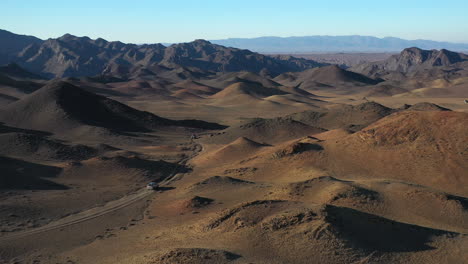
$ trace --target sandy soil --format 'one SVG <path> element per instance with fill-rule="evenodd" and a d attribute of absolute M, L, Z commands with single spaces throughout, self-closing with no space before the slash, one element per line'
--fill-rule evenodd
<path fill-rule="evenodd" d="M 181 126 L 161 127 L 157 117 L 99 98 L 93 101 L 100 114 L 97 120 L 92 112 L 82 121 L 82 111 L 71 112 L 46 95 L 38 102 L 35 97 L 17 94 L 19 103 L 4 102 L 10 114 L 0 126 L 0 164 L 8 177 L 2 178 L 0 197 L 0 263 L 319 263 L 463 263 L 468 261 L 468 149 L 468 106 L 460 97 L 368 96 L 369 84 L 351 82 L 318 88 L 311 84 L 302 88 L 283 85 L 264 77 L 243 72 L 195 82 L 177 80 L 155 93 L 149 80 L 115 84 L 95 84 L 94 89 L 106 90 L 115 99 L 137 109 L 173 119 L 198 119 L 231 126 L 217 130 Z M 154 191 L 144 189 L 149 181 L 159 181 L 160 187 Z M 403 104 L 413 104 L 429 102 L 455 111 L 449 111 L 431 104 L 424 104 L 412 109 Z M 42 109 L 47 109 L 46 123 L 41 122 Z M 112 120 L 124 121 L 128 126 L 123 128 Z M 129 91 L 136 94 L 130 96 L 115 95 Z"/>

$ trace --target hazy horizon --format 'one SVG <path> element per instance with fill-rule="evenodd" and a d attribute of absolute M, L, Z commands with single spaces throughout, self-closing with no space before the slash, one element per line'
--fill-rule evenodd
<path fill-rule="evenodd" d="M 103 38 L 108 41 L 120 41 L 124 43 L 141 45 L 144 44 L 168 44 L 185 43 L 194 41 L 198 39 L 201 39 L 209 41 L 229 40 L 242 39 L 249 39 L 272 38 L 284 38 L 282 39 L 291 38 L 314 37 L 350 37 L 354 36 L 365 37 L 373 37 L 381 39 L 392 38 L 396 38 L 404 40 L 413 41 L 417 41 L 422 40 L 426 41 L 447 42 L 457 44 L 468 44 L 468 42 L 456 42 L 440 40 L 428 39 L 410 39 L 391 36 L 377 37 L 379 36 L 363 35 L 354 34 L 352 35 L 319 35 L 289 36 L 268 36 L 246 37 L 229 37 L 227 38 L 213 39 L 195 38 L 190 40 L 177 42 L 162 41 L 160 42 L 127 42 L 117 39 L 109 39 Z M 33 36 L 39 38 L 43 40 L 59 38 L 67 34 L 78 37 L 88 37 L 92 39 L 102 38 L 98 36 L 96 37 L 92 37 L 89 35 L 83 35 L 75 34 L 71 32 L 67 32 L 61 35 L 56 36 L 52 36 L 45 38 L 34 35 L 21 32 L 17 32 L 4 28 L 0 28 L 0 30 L 4 30 L 14 34 L 29 36 Z"/>
<path fill-rule="evenodd" d="M 137 5 L 130 5 L 125 1 L 93 1 L 85 0 L 78 3 L 69 3 L 52 0 L 38 2 L 29 0 L 27 6 L 24 2 L 12 1 L 1 1 L 0 6 L 4 12 L 0 18 L 0 23 L 4 29 L 18 34 L 31 35 L 44 39 L 58 37 L 67 33 L 78 36 L 100 37 L 110 41 L 120 41 L 128 43 L 172 43 L 187 42 L 197 39 L 215 40 L 233 38 L 255 38 L 269 36 L 281 37 L 327 35 L 332 36 L 348 36 L 353 35 L 383 37 L 394 37 L 410 40 L 428 40 L 458 43 L 468 43 L 468 17 L 464 14 L 468 4 L 464 1 L 454 0 L 446 1 L 442 7 L 438 1 L 393 1 L 389 3 L 377 3 L 368 0 L 354 1 L 313 2 L 300 0 L 290 2 L 286 5 L 279 1 L 242 1 L 231 2 L 205 1 L 201 4 L 193 1 L 180 1 L 176 3 L 145 1 L 139 1 Z"/>

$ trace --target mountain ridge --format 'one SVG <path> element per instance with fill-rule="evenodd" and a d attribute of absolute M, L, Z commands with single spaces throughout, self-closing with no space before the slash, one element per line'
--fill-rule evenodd
<path fill-rule="evenodd" d="M 0 64 L 14 62 L 29 71 L 51 78 L 108 75 L 118 74 L 119 76 L 128 75 L 136 71 L 145 71 L 150 75 L 155 74 L 150 68 L 167 67 L 175 69 L 182 67 L 187 68 L 195 68 L 203 71 L 228 72 L 246 70 L 265 75 L 275 76 L 287 71 L 300 71 L 310 68 L 325 65 L 314 61 L 301 58 L 287 57 L 271 57 L 243 49 L 230 48 L 214 44 L 204 40 L 196 40 L 192 42 L 176 44 L 166 47 L 161 44 L 128 44 L 118 41 L 108 41 L 101 38 L 93 39 L 86 36 L 80 37 L 66 34 L 58 38 L 51 38 L 43 41 L 36 38 L 29 38 L 24 41 L 22 36 L 5 31 L 8 37 L 23 40 L 23 45 L 13 49 L 9 46 L 4 46 L 0 36 L 0 51 L 4 50 L 9 56 L 4 56 Z"/>
<path fill-rule="evenodd" d="M 411 73 L 427 69 L 431 69 L 435 67 L 441 67 L 451 66 L 468 61 L 468 55 L 451 51 L 445 49 L 437 50 L 426 50 L 414 47 L 404 49 L 398 54 L 392 56 L 387 59 L 382 61 L 365 63 L 351 67 L 349 70 L 355 72 L 363 74 L 367 76 L 375 77 L 379 77 L 392 72 L 407 73 Z"/>

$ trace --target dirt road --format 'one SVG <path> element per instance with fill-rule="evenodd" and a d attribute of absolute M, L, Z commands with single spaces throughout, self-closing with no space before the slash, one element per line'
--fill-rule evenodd
<path fill-rule="evenodd" d="M 155 193 L 153 190 L 144 189 L 137 192 L 107 203 L 107 204 L 74 214 L 55 221 L 44 226 L 29 230 L 21 231 L 0 237 L 0 242 L 11 240 L 49 231 L 59 229 L 94 219 L 126 207 L 135 203 Z M 193 149 L 193 153 L 190 155 L 185 157 L 178 162 L 179 165 L 174 170 L 167 178 L 160 183 L 160 186 L 165 186 L 174 180 L 179 173 L 182 167 L 192 158 L 202 151 L 202 146 L 199 144 L 194 144 Z"/>

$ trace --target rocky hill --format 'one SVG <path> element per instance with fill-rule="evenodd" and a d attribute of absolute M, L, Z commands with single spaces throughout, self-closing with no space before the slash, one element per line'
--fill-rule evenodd
<path fill-rule="evenodd" d="M 392 72 L 406 73 L 420 71 L 425 69 L 429 69 L 440 66 L 449 66 L 466 61 L 468 61 L 468 55 L 461 53 L 453 52 L 445 49 L 437 50 L 425 50 L 414 47 L 403 50 L 400 54 L 394 55 L 385 60 L 377 62 L 366 63 L 354 66 L 349 70 L 369 76 L 375 77 L 379 77 Z"/>

